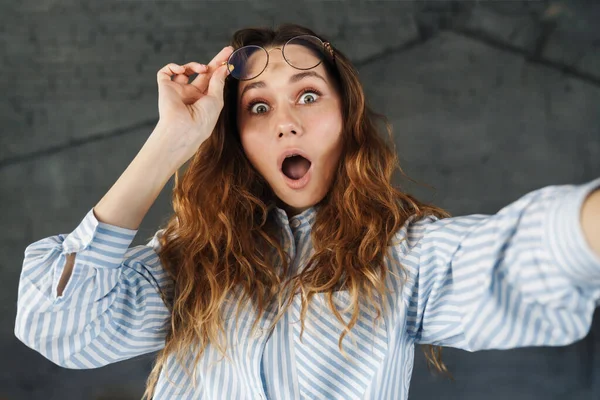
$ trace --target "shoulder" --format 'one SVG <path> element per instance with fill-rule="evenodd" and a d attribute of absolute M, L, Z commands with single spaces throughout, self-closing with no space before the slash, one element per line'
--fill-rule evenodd
<path fill-rule="evenodd" d="M 405 254 L 418 248 L 429 247 L 434 244 L 444 245 L 445 244 L 455 244 L 476 226 L 482 223 L 488 216 L 480 214 L 466 215 L 468 216 L 442 218 L 432 215 L 414 215 L 410 216 L 395 234 L 390 245 L 396 253 Z"/>

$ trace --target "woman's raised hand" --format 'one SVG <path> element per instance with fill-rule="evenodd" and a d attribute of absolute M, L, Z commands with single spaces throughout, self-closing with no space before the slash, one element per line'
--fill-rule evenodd
<path fill-rule="evenodd" d="M 157 72 L 158 91 L 159 125 L 168 136 L 169 147 L 180 151 L 181 163 L 187 161 L 197 150 L 200 145 L 209 137 L 215 126 L 223 106 L 223 93 L 224 83 L 227 73 L 227 66 L 223 64 L 234 50 L 230 45 L 220 51 L 206 66 L 193 61 L 184 65 L 170 63 Z M 189 77 L 195 73 L 199 74 L 188 84 Z"/>

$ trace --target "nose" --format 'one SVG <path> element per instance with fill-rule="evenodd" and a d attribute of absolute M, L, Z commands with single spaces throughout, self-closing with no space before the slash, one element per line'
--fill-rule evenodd
<path fill-rule="evenodd" d="M 278 111 L 279 115 L 277 116 L 276 131 L 280 139 L 286 136 L 294 135 L 298 136 L 302 134 L 302 130 L 300 121 L 294 113 L 294 112 L 287 107 L 281 107 Z"/>
<path fill-rule="evenodd" d="M 298 130 L 294 127 L 290 125 L 289 125 L 285 127 L 280 127 L 278 136 L 279 138 L 283 138 L 285 136 L 292 135 L 296 135 L 298 134 Z"/>

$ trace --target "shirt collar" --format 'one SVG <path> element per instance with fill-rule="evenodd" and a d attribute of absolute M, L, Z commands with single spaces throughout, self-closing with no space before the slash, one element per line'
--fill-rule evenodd
<path fill-rule="evenodd" d="M 317 205 L 310 207 L 299 214 L 296 215 L 291 218 L 288 218 L 287 213 L 281 208 L 275 205 L 275 203 L 270 203 L 268 207 L 269 212 L 275 213 L 275 218 L 278 223 L 283 226 L 289 226 L 293 229 L 301 228 L 307 226 L 312 226 L 316 217 L 317 212 L 321 205 Z"/>

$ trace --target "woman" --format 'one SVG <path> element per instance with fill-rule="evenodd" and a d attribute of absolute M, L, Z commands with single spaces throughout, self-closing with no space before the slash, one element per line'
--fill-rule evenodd
<path fill-rule="evenodd" d="M 126 171 L 72 233 L 46 238 L 27 246 L 20 284 L 15 333 L 19 339 L 59 365 L 70 368 L 93 368 L 161 349 L 143 397 L 161 399 L 323 398 L 364 399 L 407 399 L 415 344 L 456 347 L 470 351 L 530 346 L 570 344 L 586 335 L 600 292 L 600 179 L 583 185 L 553 186 L 533 191 L 494 214 L 450 218 L 442 209 L 421 203 L 390 184 L 397 162 L 393 148 L 377 134 L 376 115 L 367 107 L 357 73 L 344 55 L 309 29 L 286 24 L 277 30 L 246 29 L 236 32 L 231 43 L 208 64 L 167 65 L 158 72 L 160 122 Z M 146 212 L 174 172 L 173 216 L 146 246 L 129 247 Z M 428 360 L 444 372 L 437 346 L 428 348 Z M 176 170 L 191 159 L 181 180 Z"/>

